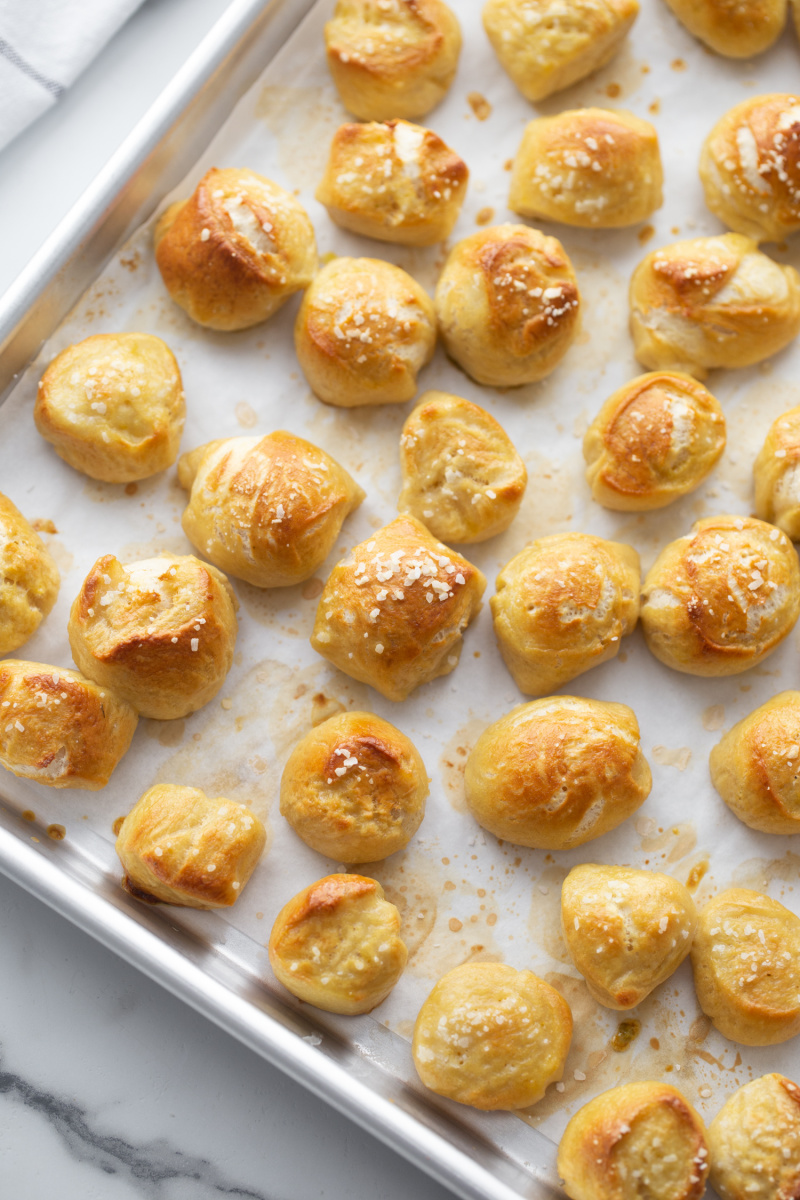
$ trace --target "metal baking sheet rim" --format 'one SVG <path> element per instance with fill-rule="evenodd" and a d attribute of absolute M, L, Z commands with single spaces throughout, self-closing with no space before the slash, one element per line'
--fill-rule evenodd
<path fill-rule="evenodd" d="M 3 806 L 0 793 L 0 870 L 3 874 L 466 1200 L 537 1200 L 552 1195 L 552 1187 L 505 1156 L 445 1112 L 343 1044 L 337 1047 L 326 1030 L 324 1051 L 304 1040 L 315 1026 L 264 992 L 259 1005 L 213 974 L 190 937 L 148 910 L 136 911 L 123 892 L 116 893 L 102 876 L 83 881 L 74 863 L 72 872 L 49 858 L 50 846 L 28 846 L 18 815 Z M 314 0 L 235 0 L 0 301 L 0 405 L 48 338 L 131 232 L 151 214 L 160 200 L 183 175 L 236 102 L 313 6 Z"/>

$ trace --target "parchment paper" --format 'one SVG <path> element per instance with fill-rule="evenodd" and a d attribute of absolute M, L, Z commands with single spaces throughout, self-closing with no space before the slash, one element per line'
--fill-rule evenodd
<path fill-rule="evenodd" d="M 141 329 L 161 335 L 178 355 L 189 409 L 182 450 L 215 438 L 286 428 L 321 445 L 358 478 L 368 494 L 319 576 L 300 587 L 262 592 L 234 579 L 242 617 L 234 667 L 218 699 L 184 722 L 142 721 L 131 750 L 101 793 L 55 791 L 2 775 L 3 792 L 36 817 L 36 837 L 52 822 L 64 825 L 69 842 L 116 879 L 112 825 L 154 781 L 183 782 L 248 803 L 269 826 L 269 848 L 234 910 L 219 915 L 169 910 L 168 920 L 198 929 L 219 952 L 243 955 L 248 969 L 277 991 L 264 948 L 277 910 L 300 888 L 338 867 L 305 847 L 279 815 L 276 800 L 281 770 L 291 748 L 313 722 L 346 707 L 368 708 L 399 725 L 419 746 L 432 780 L 427 817 L 407 851 L 363 870 L 381 881 L 403 915 L 410 964 L 390 998 L 368 1018 L 323 1021 L 410 1080 L 415 1079 L 407 1044 L 420 1003 L 438 977 L 465 959 L 502 961 L 533 969 L 559 987 L 574 1009 L 575 1035 L 564 1078 L 525 1118 L 557 1141 L 569 1116 L 590 1097 L 619 1082 L 652 1077 L 675 1082 L 708 1120 L 735 1086 L 775 1068 L 800 1079 L 800 1049 L 796 1042 L 768 1049 L 739 1048 L 712 1031 L 697 1005 L 687 964 L 636 1011 L 642 1032 L 624 1053 L 609 1047 L 620 1017 L 595 1004 L 568 958 L 559 931 L 559 885 L 571 866 L 586 861 L 652 867 L 695 882 L 698 903 L 732 884 L 763 889 L 800 913 L 798 839 L 756 834 L 734 819 L 709 784 L 707 756 L 724 729 L 780 690 L 798 686 L 797 631 L 762 667 L 731 679 L 704 680 L 673 673 L 650 656 L 638 631 L 626 640 L 617 659 L 578 678 L 564 692 L 626 702 L 636 711 L 654 778 L 652 794 L 636 816 L 618 830 L 573 852 L 548 854 L 497 843 L 464 811 L 462 777 L 466 755 L 482 729 L 523 699 L 499 658 L 487 605 L 469 632 L 459 668 L 396 705 L 332 669 L 307 643 L 323 579 L 342 553 L 394 517 L 400 485 L 397 438 L 410 406 L 338 411 L 315 400 L 298 369 L 291 338 L 298 297 L 266 325 L 242 333 L 216 334 L 192 324 L 168 298 L 153 262 L 149 226 L 138 232 L 66 321 L 0 412 L 0 486 L 30 519 L 51 520 L 58 532 L 44 535 L 63 572 L 57 607 L 17 656 L 71 667 L 66 631 L 68 609 L 94 559 L 110 551 L 125 561 L 166 551 L 191 553 L 179 523 L 184 498 L 174 470 L 128 488 L 93 482 L 64 465 L 34 431 L 31 409 L 40 372 L 57 351 L 94 332 Z M 633 543 L 648 568 L 660 548 L 705 514 L 752 511 L 751 462 L 775 416 L 799 401 L 800 344 L 753 370 L 715 372 L 708 382 L 728 417 L 728 449 L 706 486 L 665 510 L 642 516 L 609 513 L 591 500 L 583 473 L 581 435 L 606 396 L 642 370 L 634 360 L 627 325 L 627 282 L 642 255 L 679 237 L 724 232 L 705 208 L 696 169 L 701 141 L 722 113 L 747 96 L 797 87 L 800 54 L 792 32 L 754 63 L 719 59 L 696 44 L 658 0 L 646 0 L 631 37 L 609 67 L 538 106 L 544 115 L 583 105 L 624 108 L 653 121 L 659 132 L 666 173 L 666 203 L 647 226 L 612 232 L 541 226 L 560 238 L 574 261 L 584 302 L 583 331 L 562 365 L 543 383 L 505 392 L 476 386 L 438 351 L 419 383 L 475 399 L 500 419 L 525 459 L 531 478 L 521 512 L 507 534 L 465 552 L 489 576 L 488 600 L 498 568 L 535 536 L 577 529 Z M 339 231 L 313 198 L 335 127 L 347 118 L 326 73 L 321 30 L 333 4 L 324 0 L 243 101 L 176 195 L 187 195 L 208 166 L 247 166 L 298 192 L 315 225 L 320 253 L 370 255 L 398 262 L 432 291 L 445 251 L 396 248 Z M 480 26 L 478 0 L 458 0 L 466 43 L 455 86 L 426 122 L 466 159 L 472 173 L 468 196 L 451 243 L 487 221 L 517 220 L 506 208 L 510 164 L 526 122 L 536 115 L 501 69 Z M 475 1120 L 515 1155 L 538 1163 L 531 1131 L 500 1115 Z M 800 238 L 789 247 L 765 247 L 781 262 L 800 260 Z M 246 937 L 226 939 L 231 925 Z"/>

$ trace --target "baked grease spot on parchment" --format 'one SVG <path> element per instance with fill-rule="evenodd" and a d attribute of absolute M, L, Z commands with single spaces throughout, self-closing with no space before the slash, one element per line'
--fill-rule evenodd
<path fill-rule="evenodd" d="M 561 891 L 564 880 L 569 872 L 569 868 L 556 864 L 543 867 L 531 892 L 531 901 L 528 919 L 528 927 L 535 944 L 541 945 L 549 956 L 557 962 L 567 964 L 571 962 L 561 931 Z"/>
<path fill-rule="evenodd" d="M 313 191 L 319 182 L 323 164 L 327 161 L 332 138 L 342 119 L 333 85 L 329 82 L 319 87 L 263 86 L 255 106 L 255 116 L 264 121 L 277 140 L 279 164 L 286 176 L 289 186 Z"/>
<path fill-rule="evenodd" d="M 486 722 L 472 719 L 455 733 L 453 737 L 447 742 L 440 758 L 440 767 L 442 783 L 445 796 L 457 812 L 469 813 L 464 794 L 464 770 L 468 756 L 479 737 L 486 727 Z"/>
<path fill-rule="evenodd" d="M 47 549 L 56 564 L 62 577 L 68 574 L 72 570 L 74 563 L 74 554 L 66 548 L 63 542 L 55 538 L 45 537 L 44 541 Z"/>
<path fill-rule="evenodd" d="M 792 851 L 787 851 L 782 857 L 771 859 L 760 857 L 752 857 L 739 865 L 732 871 L 730 886 L 748 888 L 759 891 L 766 891 L 774 881 L 782 885 L 778 892 L 778 897 L 794 890 L 795 884 L 800 884 L 800 855 Z"/>
<path fill-rule="evenodd" d="M 685 822 L 666 828 L 659 827 L 649 818 L 639 818 L 634 827 L 641 837 L 641 849 L 643 853 L 651 855 L 660 851 L 663 858 L 670 863 L 679 861 L 693 851 L 697 843 L 696 829 L 692 822 Z"/>
<path fill-rule="evenodd" d="M 652 748 L 652 759 L 661 765 L 677 768 L 681 772 L 687 769 L 693 753 L 689 747 L 680 747 L 672 749 L 662 745 L 657 745 Z"/>
<path fill-rule="evenodd" d="M 716 731 L 722 728 L 725 722 L 725 708 L 723 704 L 716 704 L 708 706 L 703 712 L 702 717 L 703 727 L 708 731 Z"/>

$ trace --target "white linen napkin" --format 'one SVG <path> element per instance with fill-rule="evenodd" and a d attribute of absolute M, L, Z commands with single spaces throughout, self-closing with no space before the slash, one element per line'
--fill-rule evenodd
<path fill-rule="evenodd" d="M 143 0 L 0 0 L 0 149 L 56 102 L 114 34 L 140 5 Z"/>

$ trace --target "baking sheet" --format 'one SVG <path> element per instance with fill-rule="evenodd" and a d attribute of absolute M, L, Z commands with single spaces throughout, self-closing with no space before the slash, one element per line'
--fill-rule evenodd
<path fill-rule="evenodd" d="M 63 347 L 92 333 L 135 328 L 159 334 L 173 347 L 183 372 L 189 411 L 182 450 L 213 438 L 288 428 L 325 448 L 357 477 L 368 494 L 318 578 L 298 587 L 265 593 L 233 580 L 242 607 L 235 665 L 218 699 L 184 722 L 141 721 L 132 749 L 102 793 L 58 792 L 3 775 L 2 790 L 18 810 L 35 814 L 34 838 L 60 823 L 71 846 L 112 879 L 119 875 L 111 826 L 154 781 L 188 783 L 247 802 L 269 826 L 269 848 L 235 910 L 221 915 L 165 910 L 165 921 L 192 930 L 285 996 L 270 974 L 264 943 L 279 907 L 302 886 L 340 866 L 301 844 L 276 811 L 280 772 L 291 747 L 313 722 L 343 708 L 368 708 L 394 722 L 416 741 L 432 779 L 426 819 L 407 851 L 365 868 L 401 908 L 410 955 L 407 971 L 390 998 L 368 1018 L 319 1020 L 405 1079 L 415 1081 L 407 1043 L 418 1007 L 437 977 L 463 960 L 500 960 L 536 971 L 559 987 L 573 1008 L 576 1032 L 563 1081 L 523 1119 L 556 1141 L 575 1108 L 606 1087 L 633 1079 L 667 1077 L 709 1118 L 732 1088 L 770 1069 L 800 1074 L 795 1044 L 759 1050 L 735 1046 L 714 1033 L 698 1010 L 687 965 L 635 1011 L 643 1029 L 627 1051 L 609 1048 L 620 1017 L 595 1004 L 567 957 L 559 932 L 559 884 L 572 865 L 585 860 L 665 869 L 683 881 L 707 868 L 695 893 L 699 902 L 732 883 L 766 890 L 798 912 L 798 841 L 753 833 L 734 819 L 710 787 L 706 758 L 723 729 L 797 679 L 797 632 L 762 667 L 730 680 L 699 680 L 673 673 L 650 657 L 638 632 L 624 642 L 618 659 L 576 679 L 562 691 L 629 703 L 638 716 L 655 786 L 643 808 L 618 831 L 569 853 L 547 854 L 501 844 L 478 828 L 463 807 L 462 772 L 467 753 L 482 729 L 522 700 L 495 649 L 488 606 L 468 632 L 459 668 L 397 705 L 343 676 L 312 652 L 308 639 L 322 582 L 336 558 L 394 516 L 400 485 L 397 442 L 409 405 L 368 411 L 328 409 L 310 394 L 296 363 L 291 336 L 297 297 L 264 327 L 225 336 L 195 327 L 168 299 L 152 262 L 150 225 L 134 236 L 56 334 L 0 412 L 0 486 L 30 519 L 50 520 L 58 532 L 43 534 L 63 571 L 57 608 L 17 656 L 71 666 L 65 629 L 69 606 L 95 557 L 111 551 L 124 561 L 165 551 L 191 553 L 179 524 L 184 498 L 173 471 L 131 487 L 98 484 L 70 471 L 36 435 L 30 413 L 41 369 Z M 638 372 L 627 330 L 627 280 L 643 254 L 676 238 L 723 231 L 704 207 L 695 168 L 702 139 L 721 114 L 738 101 L 765 90 L 790 90 L 797 79 L 798 50 L 792 34 L 753 64 L 721 60 L 703 51 L 656 0 L 649 0 L 621 54 L 603 71 L 537 107 L 545 115 L 585 104 L 628 109 L 657 124 L 666 170 L 665 206 L 642 228 L 586 232 L 541 225 L 561 239 L 573 260 L 584 300 L 584 329 L 560 368 L 541 384 L 506 392 L 479 388 L 438 353 L 419 383 L 464 395 L 488 408 L 509 431 L 529 467 L 529 488 L 519 516 L 506 535 L 465 551 L 493 582 L 499 568 L 533 537 L 573 528 L 633 543 L 648 568 L 659 548 L 705 514 L 751 511 L 751 462 L 772 419 L 797 401 L 798 347 L 748 371 L 715 373 L 708 382 L 729 419 L 725 460 L 702 489 L 663 511 L 644 515 L 610 514 L 592 502 L 583 475 L 580 438 L 608 394 Z M 444 256 L 442 249 L 406 250 L 352 236 L 334 227 L 313 197 L 333 131 L 346 117 L 326 76 L 320 31 L 332 5 L 318 5 L 238 108 L 176 195 L 185 195 L 208 166 L 248 166 L 297 191 L 315 225 L 320 253 L 371 255 L 397 262 L 432 290 Z M 425 119 L 471 166 L 470 189 L 451 243 L 487 221 L 516 220 L 505 207 L 510 163 L 532 110 L 500 69 L 480 27 L 478 2 L 458 4 L 466 45 L 456 81 L 445 103 Z M 542 1143 L 514 1117 L 475 1115 L 446 1103 L 521 1162 L 548 1166 Z M 768 248 L 777 259 L 797 263 L 797 249 Z"/>

